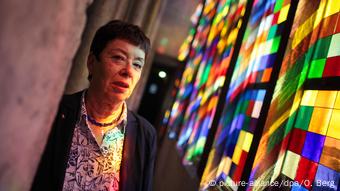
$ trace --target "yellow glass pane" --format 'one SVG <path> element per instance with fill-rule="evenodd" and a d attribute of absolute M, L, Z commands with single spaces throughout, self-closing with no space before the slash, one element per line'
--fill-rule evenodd
<path fill-rule="evenodd" d="M 340 91 L 337 92 L 337 97 L 334 105 L 334 109 L 340 109 Z"/>
<path fill-rule="evenodd" d="M 318 94 L 315 102 L 315 106 L 330 108 L 333 108 L 334 106 L 335 101 L 337 93 L 337 91 L 318 91 Z"/>
<path fill-rule="evenodd" d="M 282 173 L 287 176 L 293 180 L 295 179 L 297 168 L 299 163 L 300 157 L 299 155 L 293 152 L 289 151 L 287 151 L 286 156 L 284 163 L 283 170 L 282 168 Z"/>
<path fill-rule="evenodd" d="M 332 109 L 328 109 L 324 108 L 315 107 L 313 111 L 313 112 L 309 126 L 308 130 L 312 132 L 324 135 L 326 134 L 327 130 L 330 120 L 332 112 Z"/>
<path fill-rule="evenodd" d="M 233 155 L 232 160 L 237 166 L 239 163 L 240 158 L 242 151 L 242 149 L 240 147 L 236 146 L 235 147 Z"/>
<path fill-rule="evenodd" d="M 227 156 L 223 156 L 223 157 L 217 169 L 217 171 L 216 176 L 217 176 L 223 172 L 223 170 L 224 164 L 225 164 L 228 157 Z"/>
<path fill-rule="evenodd" d="M 339 12 L 340 6 L 339 0 L 329 0 L 327 4 L 324 17 L 327 17 L 336 13 Z"/>
<path fill-rule="evenodd" d="M 228 156 L 225 161 L 224 168 L 223 166 L 223 171 L 225 174 L 229 174 L 230 169 L 232 162 L 232 161 Z"/>
<path fill-rule="evenodd" d="M 301 105 L 306 106 L 314 106 L 318 92 L 319 91 L 313 90 L 308 90 L 306 91 L 305 91 L 302 98 Z"/>
<path fill-rule="evenodd" d="M 238 147 L 242 148 L 243 143 L 244 143 L 246 132 L 243 130 L 241 130 L 236 144 Z"/>
<path fill-rule="evenodd" d="M 336 109 L 334 109 L 332 113 L 332 114 L 329 126 L 327 133 L 327 136 L 335 138 L 340 139 L 340 110 Z"/>
<path fill-rule="evenodd" d="M 253 136 L 251 133 L 247 132 L 245 134 L 245 138 L 242 146 L 242 150 L 247 151 L 245 152 L 249 152 L 250 147 L 252 142 Z"/>
<path fill-rule="evenodd" d="M 287 5 L 280 10 L 280 12 L 278 20 L 278 24 L 279 24 L 286 20 L 290 6 L 290 4 Z"/>

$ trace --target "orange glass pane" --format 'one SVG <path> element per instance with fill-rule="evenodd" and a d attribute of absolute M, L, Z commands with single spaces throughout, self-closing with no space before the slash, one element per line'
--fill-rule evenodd
<path fill-rule="evenodd" d="M 324 135 L 326 134 L 328 126 L 330 121 L 332 110 L 332 109 L 321 108 L 315 107 L 313 111 L 313 112 L 309 126 L 308 130 L 312 132 Z"/>
<path fill-rule="evenodd" d="M 335 138 L 326 137 L 326 139 L 324 143 L 324 146 L 322 154 L 320 159 L 320 163 L 334 170 L 339 171 L 340 171 L 340 140 L 334 139 Z"/>
<path fill-rule="evenodd" d="M 335 109 L 340 109 L 340 91 L 338 91 L 337 94 L 337 96 L 334 106 Z"/>
<path fill-rule="evenodd" d="M 332 108 L 334 107 L 335 99 L 336 99 L 337 91 L 319 91 L 315 102 L 315 106 L 323 107 Z"/>

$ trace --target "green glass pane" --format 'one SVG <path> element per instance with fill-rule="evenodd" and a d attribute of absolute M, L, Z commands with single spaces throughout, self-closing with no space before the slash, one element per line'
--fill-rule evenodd
<path fill-rule="evenodd" d="M 309 106 L 301 106 L 299 109 L 296 122 L 295 125 L 296 128 L 302 129 L 307 131 L 308 129 L 309 124 L 313 111 L 313 107 Z"/>
<path fill-rule="evenodd" d="M 244 130 L 248 131 L 250 125 L 251 117 L 245 116 L 242 128 L 242 130 Z"/>
<path fill-rule="evenodd" d="M 281 10 L 284 0 L 277 0 L 275 5 L 274 12 L 275 13 L 279 11 L 280 10 Z"/>
<path fill-rule="evenodd" d="M 235 115 L 239 114 L 242 110 L 242 105 L 243 107 L 242 103 L 237 103 L 237 105 L 235 111 Z"/>
<path fill-rule="evenodd" d="M 311 63 L 310 70 L 308 76 L 308 78 L 321 78 L 323 73 L 326 61 L 326 59 L 321 59 L 317 60 L 313 60 Z"/>
<path fill-rule="evenodd" d="M 249 100 L 247 100 L 243 102 L 242 107 L 240 112 L 242 113 L 246 113 L 247 110 L 249 105 Z"/>
<path fill-rule="evenodd" d="M 277 29 L 277 25 L 273 25 L 275 26 L 270 27 L 268 34 L 267 40 L 269 40 L 275 37 Z"/>
<path fill-rule="evenodd" d="M 203 75 L 200 82 L 200 86 L 205 83 L 206 83 L 210 72 L 212 63 L 209 61 L 213 59 L 209 59 L 208 63 L 209 62 L 205 69 L 203 73 Z"/>
<path fill-rule="evenodd" d="M 331 37 L 333 36 L 328 36 L 328 37 L 320 39 L 316 42 L 315 49 L 313 57 L 313 60 L 325 58 L 327 57 L 328 52 L 331 40 Z"/>
<path fill-rule="evenodd" d="M 275 53 L 277 52 L 280 44 L 280 38 L 282 37 L 279 36 L 273 39 L 273 43 L 271 49 L 270 54 Z"/>

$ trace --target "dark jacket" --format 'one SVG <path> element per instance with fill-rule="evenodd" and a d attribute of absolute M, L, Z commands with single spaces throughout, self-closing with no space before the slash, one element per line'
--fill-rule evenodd
<path fill-rule="evenodd" d="M 82 92 L 71 95 L 67 95 L 63 97 L 46 146 L 37 170 L 31 190 L 36 191 L 44 190 L 45 191 L 56 191 L 62 190 L 65 173 L 75 125 L 79 117 L 80 109 L 80 101 Z M 156 132 L 152 125 L 143 118 L 128 110 L 127 119 L 128 122 L 126 128 L 123 150 L 123 155 L 120 172 L 120 191 L 147 191 L 152 190 L 152 183 L 154 166 L 156 151 Z"/>

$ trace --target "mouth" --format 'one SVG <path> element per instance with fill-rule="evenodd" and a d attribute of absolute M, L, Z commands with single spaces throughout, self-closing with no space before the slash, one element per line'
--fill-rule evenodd
<path fill-rule="evenodd" d="M 129 88 L 129 84 L 125 82 L 121 81 L 116 81 L 111 84 L 114 84 L 116 86 L 120 87 L 121 88 Z"/>

